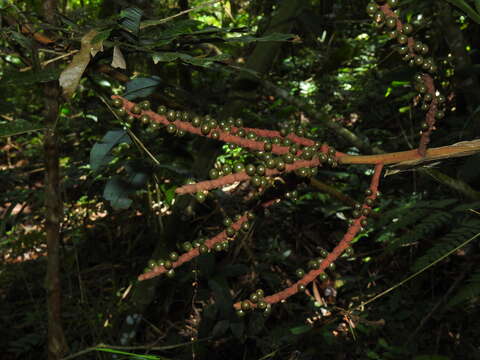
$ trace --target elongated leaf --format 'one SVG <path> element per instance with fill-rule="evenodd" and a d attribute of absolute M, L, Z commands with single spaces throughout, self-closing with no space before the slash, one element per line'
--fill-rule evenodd
<path fill-rule="evenodd" d="M 447 0 L 447 1 L 460 9 L 465 12 L 468 17 L 478 24 L 480 24 L 480 14 L 473 9 L 470 5 L 463 0 Z"/>
<path fill-rule="evenodd" d="M 109 163 L 113 158 L 111 154 L 111 150 L 117 145 L 121 143 L 126 143 L 130 144 L 131 140 L 127 133 L 124 130 L 120 129 L 118 130 L 114 130 L 108 131 L 101 141 L 96 143 L 92 148 L 90 154 L 90 166 L 93 171 L 97 171 L 103 166 Z"/>
<path fill-rule="evenodd" d="M 257 37 L 249 35 L 242 36 L 238 37 L 234 37 L 226 39 L 227 42 L 243 42 L 247 43 L 251 42 L 255 42 L 278 41 L 280 42 L 285 41 L 289 41 L 295 39 L 295 35 L 291 34 L 276 33 L 272 33 L 261 37 Z"/>
<path fill-rule="evenodd" d="M 19 119 L 18 120 L 6 122 L 0 122 L 0 137 L 4 137 L 11 136 L 38 130 L 42 130 L 42 127 L 31 123 L 25 120 Z"/>
<path fill-rule="evenodd" d="M 155 64 L 159 62 L 171 62 L 176 60 L 180 60 L 186 63 L 197 66 L 205 67 L 209 67 L 213 62 L 218 61 L 224 61 L 230 57 L 230 56 L 226 54 L 222 54 L 210 57 L 203 58 L 199 57 L 193 57 L 187 54 L 182 53 L 170 52 L 163 52 L 161 53 L 156 53 L 152 55 L 152 59 Z"/>
<path fill-rule="evenodd" d="M 130 81 L 126 85 L 126 90 L 123 96 L 124 97 L 129 100 L 132 100 L 137 98 L 146 97 L 154 93 L 157 87 L 163 83 L 160 78 L 156 76 L 153 76 L 148 78 L 142 77 L 136 78 Z"/>
<path fill-rule="evenodd" d="M 80 50 L 73 58 L 71 62 L 67 67 L 60 75 L 59 81 L 60 85 L 63 89 L 63 92 L 66 97 L 71 97 L 77 88 L 81 78 L 92 57 L 96 55 L 99 51 L 103 51 L 103 42 L 99 41 L 94 44 L 91 42 L 99 33 L 95 30 L 91 30 L 82 37 Z"/>

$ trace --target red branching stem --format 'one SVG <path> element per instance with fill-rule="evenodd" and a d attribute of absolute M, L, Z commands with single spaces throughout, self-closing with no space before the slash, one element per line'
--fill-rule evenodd
<path fill-rule="evenodd" d="M 435 121 L 436 123 L 435 115 L 437 110 L 437 106 L 436 91 L 433 79 L 427 74 L 423 74 L 422 76 L 424 83 L 427 88 L 427 92 L 432 95 L 433 100 L 432 100 L 428 111 L 426 115 L 426 119 L 425 121 L 428 126 L 428 130 L 422 131 L 421 138 L 419 143 L 418 152 L 420 156 L 425 157 L 426 155 L 427 147 L 430 141 L 430 136 L 433 130 L 435 130 Z"/>
<path fill-rule="evenodd" d="M 181 255 L 176 261 L 172 263 L 172 269 L 179 267 L 185 263 L 190 261 L 200 255 L 199 248 L 195 248 Z M 150 271 L 142 274 L 137 277 L 139 281 L 147 280 L 160 275 L 168 271 L 165 267 L 161 266 L 157 266 Z M 229 239 L 227 235 L 225 230 L 213 237 L 205 241 L 205 245 L 210 249 L 214 247 L 216 243 L 219 243 Z M 242 224 L 249 220 L 246 214 L 244 215 L 230 226 L 238 232 L 241 228 Z M 260 207 L 266 208 L 280 201 L 280 199 L 272 199 L 261 204 Z"/>
<path fill-rule="evenodd" d="M 217 179 L 204 181 L 192 184 L 185 185 L 177 188 L 175 191 L 178 194 L 185 194 L 194 193 L 205 190 L 207 191 L 213 189 L 225 186 L 233 183 L 247 180 L 251 178 L 245 171 L 237 173 L 227 175 Z M 297 161 L 292 164 L 285 164 L 285 170 L 281 171 L 274 169 L 267 169 L 265 175 L 268 176 L 273 176 L 282 173 L 290 172 L 301 168 L 310 167 L 315 167 L 320 166 L 320 162 L 318 158 L 311 160 L 301 160 Z"/>
<path fill-rule="evenodd" d="M 298 292 L 298 287 L 300 284 L 307 285 L 311 282 L 327 269 L 329 265 L 335 261 L 343 252 L 343 251 L 349 247 L 351 242 L 359 231 L 361 230 L 361 221 L 366 216 L 357 217 L 349 228 L 339 243 L 321 263 L 318 269 L 311 270 L 301 279 L 289 287 L 275 294 L 265 297 L 264 301 L 270 304 L 273 304 L 284 300 Z M 383 164 L 376 164 L 374 173 L 372 177 L 369 189 L 372 191 L 372 195 L 368 197 L 372 199 L 376 199 L 381 173 L 383 168 Z M 233 305 L 237 309 L 241 309 L 241 302 L 238 302 Z M 365 203 L 362 208 L 369 208 Z M 252 308 L 256 306 L 254 303 L 251 303 Z"/>
<path fill-rule="evenodd" d="M 172 268 L 176 268 L 182 265 L 187 262 L 191 261 L 193 258 L 198 257 L 200 253 L 198 248 L 195 248 L 183 254 L 172 264 Z M 153 270 L 138 276 L 138 280 L 140 281 L 152 278 L 162 274 L 169 270 L 162 266 L 158 266 L 151 269 Z M 224 242 L 228 237 L 225 230 L 213 237 L 205 241 L 205 245 L 210 249 L 212 249 L 216 243 Z M 240 219 L 232 224 L 232 228 L 239 232 L 242 224 L 247 221 L 247 216 L 243 215 Z"/>
<path fill-rule="evenodd" d="M 235 135 L 238 130 L 238 127 L 231 126 L 231 132 L 233 133 L 226 132 L 217 127 L 220 136 L 217 140 L 238 145 L 239 146 L 253 150 L 262 151 L 264 150 L 264 142 L 255 140 L 251 140 Z M 202 135 L 200 128 L 195 127 L 189 122 L 177 120 L 171 122 L 164 116 L 156 113 L 150 110 L 143 110 L 142 113 L 148 115 L 154 123 L 166 125 L 170 123 L 174 124 L 177 128 L 189 133 L 210 138 L 212 138 L 211 133 L 207 135 Z M 243 128 L 247 131 L 255 132 L 258 136 L 271 137 L 281 136 L 279 132 L 271 130 L 267 130 L 248 128 Z M 115 99 L 117 98 L 123 100 L 123 106 L 128 113 L 134 117 L 138 118 L 142 114 L 133 114 L 130 110 L 136 104 L 120 96 L 114 95 L 110 98 Z M 293 134 L 289 134 L 287 138 L 301 145 L 310 146 L 314 144 L 314 141 L 310 139 L 299 137 Z M 272 153 L 279 155 L 288 153 L 290 147 L 274 144 L 272 145 Z M 321 147 L 324 148 L 328 151 L 329 146 L 325 145 Z M 341 155 L 343 154 L 337 151 L 337 155 Z"/>
<path fill-rule="evenodd" d="M 430 135 L 435 129 L 435 115 L 437 108 L 436 91 L 433 78 L 428 73 L 423 73 L 422 77 L 424 84 L 427 88 L 427 92 L 432 95 L 433 100 L 431 102 L 428 110 L 426 114 L 425 121 L 428 127 L 427 129 L 421 131 L 421 137 L 419 142 L 418 153 L 421 157 L 425 157 L 427 148 L 430 141 Z M 398 15 L 393 12 L 389 5 L 386 3 L 380 6 L 380 10 L 387 16 L 396 18 L 397 22 L 396 30 L 400 33 L 402 33 L 403 25 Z M 415 41 L 413 37 L 408 37 L 407 45 L 409 50 L 409 55 L 413 57 L 418 56 L 414 50 Z"/>

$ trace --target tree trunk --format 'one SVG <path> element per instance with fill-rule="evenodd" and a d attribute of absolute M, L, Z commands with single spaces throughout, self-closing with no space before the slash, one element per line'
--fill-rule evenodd
<path fill-rule="evenodd" d="M 45 112 L 44 157 L 46 174 L 44 195 L 46 212 L 45 217 L 45 228 L 48 254 L 47 261 L 46 286 L 47 296 L 48 326 L 48 360 L 54 360 L 61 359 L 68 349 L 61 321 L 61 287 L 59 269 L 60 261 L 59 256 L 60 226 L 63 215 L 63 205 L 60 193 L 59 159 L 56 128 L 56 124 L 58 117 L 60 91 L 56 82 L 45 83 L 43 88 L 44 92 Z M 43 4 L 43 14 L 49 23 L 54 24 L 57 5 L 56 0 L 45 0 Z"/>

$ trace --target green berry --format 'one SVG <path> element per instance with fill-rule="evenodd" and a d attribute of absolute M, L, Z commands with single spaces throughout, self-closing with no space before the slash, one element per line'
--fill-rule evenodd
<path fill-rule="evenodd" d="M 146 100 L 145 100 L 140 103 L 139 102 L 139 107 L 143 110 L 150 110 L 151 106 L 150 101 Z"/>
<path fill-rule="evenodd" d="M 209 252 L 209 248 L 205 245 L 203 244 L 198 247 L 200 255 L 201 254 L 205 254 Z"/>
<path fill-rule="evenodd" d="M 157 266 L 157 262 L 156 261 L 152 259 L 153 260 L 149 260 L 148 263 L 148 268 L 151 269 L 152 269 Z"/>
<path fill-rule="evenodd" d="M 248 301 L 242 301 L 241 304 L 241 309 L 244 311 L 249 311 L 251 308 L 251 303 Z"/>
<path fill-rule="evenodd" d="M 393 29 L 396 27 L 397 23 L 397 21 L 395 17 L 390 16 L 385 19 L 385 23 L 388 28 Z"/>
<path fill-rule="evenodd" d="M 196 200 L 201 203 L 205 201 L 206 197 L 206 194 L 203 192 L 197 192 L 196 195 Z"/>
<path fill-rule="evenodd" d="M 266 169 L 265 165 L 261 164 L 257 166 L 256 171 L 257 175 L 261 176 L 265 175 Z"/>
<path fill-rule="evenodd" d="M 142 111 L 142 110 L 139 105 L 138 106 L 137 104 L 133 106 L 130 110 L 130 112 L 136 115 L 139 115 Z"/>
<path fill-rule="evenodd" d="M 246 312 L 245 311 L 241 309 L 237 309 L 236 311 L 236 315 L 241 318 L 245 316 L 246 314 Z"/>
<path fill-rule="evenodd" d="M 257 303 L 259 301 L 259 297 L 256 293 L 252 293 L 249 298 L 252 303 Z"/>
<path fill-rule="evenodd" d="M 262 300 L 260 300 L 257 305 L 258 309 L 263 310 L 264 310 L 268 307 L 268 303 Z"/>
<path fill-rule="evenodd" d="M 328 280 L 328 276 L 327 274 L 323 272 L 323 274 L 322 272 L 319 276 L 319 278 L 321 281 L 325 281 Z"/>
<path fill-rule="evenodd" d="M 366 10 L 366 11 L 368 15 L 373 16 L 378 10 L 378 6 L 373 2 L 371 2 L 367 5 Z"/>
<path fill-rule="evenodd" d="M 232 226 L 228 227 L 225 231 L 226 231 L 226 235 L 229 237 L 231 237 L 235 236 L 236 232 L 236 231 Z"/>
<path fill-rule="evenodd" d="M 235 135 L 240 137 L 244 137 L 246 136 L 246 132 L 243 128 L 239 128 L 235 134 Z"/>
<path fill-rule="evenodd" d="M 165 260 L 164 263 L 164 265 L 162 265 L 166 268 L 165 269 L 169 270 L 167 269 L 172 269 L 173 265 L 171 261 L 169 260 Z"/>
<path fill-rule="evenodd" d="M 210 125 L 207 123 L 203 123 L 200 128 L 201 133 L 204 135 L 208 135 L 210 133 L 211 129 Z"/>
<path fill-rule="evenodd" d="M 149 116 L 146 114 L 142 114 L 139 118 L 140 122 L 143 124 L 149 124 L 151 120 L 150 116 Z"/>
<path fill-rule="evenodd" d="M 217 130 L 213 130 L 210 134 L 210 138 L 215 139 L 213 140 L 218 140 L 220 137 L 220 132 Z"/>
<path fill-rule="evenodd" d="M 259 299 L 262 299 L 264 297 L 264 293 L 263 289 L 257 289 L 255 292 Z"/>
<path fill-rule="evenodd" d="M 220 171 L 214 168 L 212 168 L 209 172 L 209 176 L 211 179 L 215 179 L 219 178 L 220 174 Z"/>
<path fill-rule="evenodd" d="M 123 105 L 123 100 L 119 98 L 116 98 L 112 100 L 112 103 L 113 107 L 117 108 L 121 108 Z"/>
<path fill-rule="evenodd" d="M 175 124 L 174 124 L 171 123 L 167 125 L 166 128 L 167 133 L 171 134 L 175 134 L 177 130 L 177 128 Z"/>
<path fill-rule="evenodd" d="M 298 284 L 297 287 L 298 292 L 304 292 L 306 290 L 306 286 L 303 284 Z"/>
<path fill-rule="evenodd" d="M 233 171 L 236 173 L 243 172 L 245 169 L 245 167 L 243 163 L 235 163 L 233 167 Z"/>
<path fill-rule="evenodd" d="M 256 169 L 255 165 L 251 164 L 247 164 L 245 167 L 245 173 L 246 171 L 247 175 L 252 176 L 256 174 Z"/>
<path fill-rule="evenodd" d="M 413 27 L 412 25 L 407 23 L 408 24 L 404 24 L 402 30 L 403 34 L 408 35 L 412 33 L 413 31 Z"/>
<path fill-rule="evenodd" d="M 170 269 L 166 272 L 166 276 L 169 278 L 173 278 L 175 275 L 175 271 L 174 269 Z"/>
<path fill-rule="evenodd" d="M 301 278 L 305 276 L 305 271 L 302 269 L 300 268 L 296 270 L 296 276 L 300 278 Z"/>
<path fill-rule="evenodd" d="M 182 249 L 187 252 L 191 250 L 192 250 L 193 246 L 191 245 L 193 244 L 187 241 L 182 244 Z"/>
<path fill-rule="evenodd" d="M 193 117 L 195 118 L 192 118 L 191 122 L 192 126 L 197 127 L 197 128 L 201 126 L 202 122 L 201 118 L 197 116 Z"/>
<path fill-rule="evenodd" d="M 178 259 L 179 256 L 177 252 L 172 252 L 169 254 L 169 258 L 172 262 L 173 261 L 179 260 Z"/>

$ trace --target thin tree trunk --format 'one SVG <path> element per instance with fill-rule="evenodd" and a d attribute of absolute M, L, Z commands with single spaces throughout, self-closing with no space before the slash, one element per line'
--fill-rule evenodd
<path fill-rule="evenodd" d="M 63 205 L 60 193 L 60 182 L 59 165 L 58 142 L 56 130 L 56 124 L 58 117 L 60 92 L 56 81 L 44 84 L 45 120 L 44 149 L 46 175 L 44 195 L 46 212 L 45 217 L 45 228 L 48 254 L 47 261 L 46 286 L 47 296 L 48 326 L 48 360 L 54 360 L 61 359 L 68 349 L 61 321 L 61 287 L 59 269 L 60 261 L 59 256 L 60 226 L 63 215 Z M 56 0 L 45 0 L 43 4 L 43 14 L 49 23 L 55 24 L 55 13 L 58 4 Z"/>

